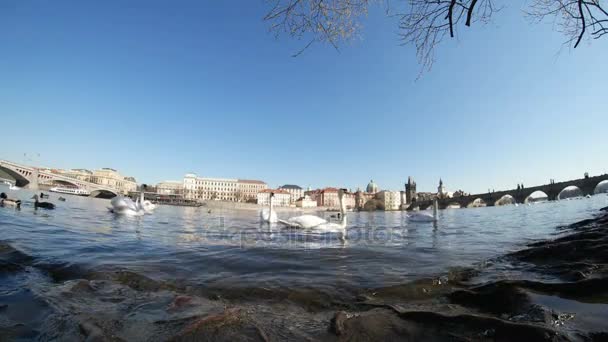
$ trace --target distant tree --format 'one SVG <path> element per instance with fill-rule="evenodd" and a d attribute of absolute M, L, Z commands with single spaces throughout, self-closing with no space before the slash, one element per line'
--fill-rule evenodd
<path fill-rule="evenodd" d="M 360 19 L 367 14 L 369 6 L 375 5 L 384 6 L 387 14 L 398 18 L 401 41 L 405 44 L 411 44 L 416 47 L 418 59 L 424 69 L 430 69 L 433 63 L 435 47 L 447 36 L 456 37 L 458 25 L 470 26 L 474 23 L 486 24 L 499 9 L 495 3 L 511 4 L 513 0 L 408 0 L 402 1 L 384 0 L 268 0 L 270 8 L 263 20 L 269 21 L 271 31 L 278 35 L 283 34 L 304 41 L 304 47 L 293 55 L 297 56 L 314 43 L 328 43 L 338 50 L 341 42 L 356 37 L 361 27 Z M 548 20 L 556 23 L 556 29 L 566 36 L 565 45 L 576 48 L 584 37 L 597 39 L 608 33 L 608 5 L 600 0 L 528 0 L 525 5 L 524 13 L 534 22 Z"/>

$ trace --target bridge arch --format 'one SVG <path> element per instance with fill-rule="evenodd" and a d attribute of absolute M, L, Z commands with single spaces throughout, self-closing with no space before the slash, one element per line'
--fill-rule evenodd
<path fill-rule="evenodd" d="M 54 179 L 50 181 L 51 186 L 69 187 L 72 188 L 80 188 L 79 185 L 74 182 L 67 181 L 65 180 Z"/>
<path fill-rule="evenodd" d="M 594 194 L 603 193 L 608 193 L 608 180 L 604 180 L 604 181 L 599 182 L 596 186 L 594 190 Z"/>
<path fill-rule="evenodd" d="M 485 201 L 481 198 L 477 198 L 465 206 L 468 208 L 484 207 L 488 206 L 487 205 Z"/>
<path fill-rule="evenodd" d="M 570 198 L 583 196 L 583 192 L 578 186 L 570 185 L 572 186 L 568 186 L 561 190 L 557 196 L 557 199 L 560 200 Z"/>
<path fill-rule="evenodd" d="M 509 194 L 505 194 L 499 199 L 495 201 L 494 206 L 500 206 L 513 204 L 517 203 L 516 199 L 511 195 Z"/>
<path fill-rule="evenodd" d="M 462 208 L 461 204 L 459 202 L 455 201 L 452 201 L 448 203 L 445 208 L 448 209 L 457 209 Z"/>
<path fill-rule="evenodd" d="M 100 190 L 95 190 L 91 191 L 90 196 L 91 197 L 101 198 L 105 198 L 109 199 L 117 196 L 118 194 L 112 191 L 108 190 L 98 189 Z"/>
<path fill-rule="evenodd" d="M 538 202 L 542 201 L 546 201 L 550 198 L 549 197 L 546 193 L 540 190 L 536 190 L 529 195 L 525 198 L 524 203 Z"/>
<path fill-rule="evenodd" d="M 0 166 L 0 178 L 6 178 L 9 180 L 14 180 L 17 187 L 23 187 L 29 184 L 29 180 L 19 173 L 6 167 Z"/>

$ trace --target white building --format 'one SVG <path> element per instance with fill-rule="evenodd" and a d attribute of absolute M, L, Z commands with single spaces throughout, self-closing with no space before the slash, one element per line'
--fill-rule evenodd
<path fill-rule="evenodd" d="M 198 200 L 202 201 L 206 200 L 237 201 L 244 201 L 248 199 L 256 199 L 259 191 L 267 188 L 266 183 L 258 180 L 243 180 L 223 178 L 215 178 L 199 177 L 195 174 L 190 173 L 185 175 L 183 182 L 184 195 L 186 199 Z"/>
<path fill-rule="evenodd" d="M 401 206 L 401 191 L 390 191 L 384 190 L 376 194 L 376 196 L 379 201 L 383 203 L 385 210 L 400 210 Z"/>
<path fill-rule="evenodd" d="M 257 199 L 258 205 L 267 206 L 269 205 L 270 194 L 274 192 L 273 206 L 282 206 L 286 207 L 290 205 L 290 201 L 291 195 L 290 193 L 284 190 L 279 189 L 273 190 L 275 189 L 265 189 L 257 194 Z"/>
<path fill-rule="evenodd" d="M 289 184 L 287 184 L 280 187 L 279 188 L 279 189 L 284 190 L 290 193 L 291 197 L 290 199 L 290 203 L 293 204 L 299 199 L 304 196 L 304 191 L 300 186 Z"/>
<path fill-rule="evenodd" d="M 311 196 L 306 195 L 295 201 L 295 203 L 296 207 L 303 208 L 312 208 L 317 207 L 317 202 L 314 200 L 309 197 Z"/>
<path fill-rule="evenodd" d="M 184 187 L 184 183 L 180 181 L 164 181 L 162 182 L 161 182 L 156 185 L 157 191 L 158 194 L 167 195 L 179 195 L 183 194 Z"/>

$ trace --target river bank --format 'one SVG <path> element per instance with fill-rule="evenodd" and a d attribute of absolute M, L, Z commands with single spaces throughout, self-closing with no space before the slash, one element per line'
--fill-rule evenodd
<path fill-rule="evenodd" d="M 145 273 L 115 265 L 96 266 L 43 260 L 15 247 L 12 241 L 0 241 L 0 340 L 71 340 L 116 341 L 170 340 L 175 341 L 208 340 L 232 341 L 325 340 L 365 341 L 370 340 L 479 341 L 545 340 L 550 341 L 605 341 L 608 337 L 608 215 L 605 207 L 597 217 L 557 228 L 553 239 L 530 243 L 527 247 L 465 268 L 452 269 L 437 276 L 386 287 L 366 288 L 338 285 L 333 289 L 311 285 L 307 287 L 268 287 L 261 283 L 256 286 L 224 286 L 180 280 L 161 280 Z"/>

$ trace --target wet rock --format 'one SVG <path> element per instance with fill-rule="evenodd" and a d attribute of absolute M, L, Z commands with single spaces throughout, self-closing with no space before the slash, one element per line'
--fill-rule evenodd
<path fill-rule="evenodd" d="M 530 304 L 529 298 L 526 293 L 514 286 L 508 283 L 502 283 L 498 282 L 467 290 L 456 291 L 447 295 L 451 302 L 462 306 L 475 308 L 488 313 L 492 313 L 498 315 L 505 313 L 511 314 L 525 311 Z"/>
<path fill-rule="evenodd" d="M 177 296 L 169 306 L 167 309 L 169 311 L 175 311 L 187 306 L 192 305 L 193 299 L 192 297 L 186 296 Z"/>
<path fill-rule="evenodd" d="M 334 316 L 330 322 L 330 331 L 335 334 L 339 336 L 344 334 L 345 333 L 345 329 L 344 325 L 346 320 L 350 318 L 349 314 L 343 311 L 338 311 Z"/>
<path fill-rule="evenodd" d="M 449 316 L 433 312 L 407 312 L 400 314 L 401 318 L 424 326 L 428 329 L 433 328 L 448 333 L 450 337 L 468 341 L 473 340 L 484 340 L 488 338 L 493 341 L 513 341 L 517 340 L 526 341 L 569 341 L 567 337 L 556 331 L 536 324 L 526 324 L 510 322 L 493 317 L 475 315 L 471 314 L 454 316 Z"/>
<path fill-rule="evenodd" d="M 123 270 L 117 270 L 119 271 L 97 272 L 89 273 L 89 279 L 100 280 L 110 280 L 129 287 L 138 291 L 157 291 L 165 289 L 174 289 L 171 285 L 157 281 L 140 274 L 134 272 Z"/>
<path fill-rule="evenodd" d="M 229 309 L 220 314 L 206 316 L 200 319 L 196 320 L 185 328 L 181 333 L 174 337 L 171 341 L 268 341 L 267 334 L 238 309 Z"/>

